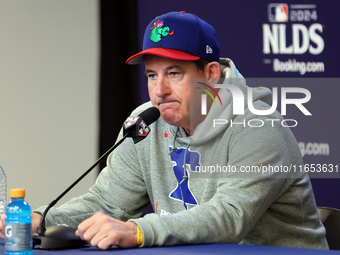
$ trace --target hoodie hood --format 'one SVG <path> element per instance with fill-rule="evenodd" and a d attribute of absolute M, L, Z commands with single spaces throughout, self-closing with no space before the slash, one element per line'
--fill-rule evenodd
<path fill-rule="evenodd" d="M 222 102 L 222 105 L 218 103 L 216 104 L 212 104 L 204 121 L 199 124 L 195 129 L 194 133 L 191 137 L 191 144 L 198 144 L 203 143 L 215 137 L 225 130 L 229 125 L 231 120 L 235 119 L 238 115 L 233 115 L 234 102 L 232 92 L 226 88 L 217 88 L 218 84 L 215 84 L 215 88 Z M 232 60 L 227 58 L 221 58 L 220 62 L 222 69 L 221 79 L 219 84 L 229 85 L 235 86 L 241 90 L 243 94 L 243 104 L 245 112 L 248 107 L 248 87 L 246 84 L 246 80 L 238 70 Z M 270 107 L 272 96 L 271 90 L 264 87 L 258 87 L 256 88 L 252 88 L 252 102 L 261 101 L 265 103 Z M 213 127 L 215 118 L 229 121 L 226 124 Z M 219 102 L 217 97 L 214 99 Z"/>

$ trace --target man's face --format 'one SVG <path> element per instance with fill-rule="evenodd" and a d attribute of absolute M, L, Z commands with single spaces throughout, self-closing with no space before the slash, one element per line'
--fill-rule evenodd
<path fill-rule="evenodd" d="M 200 94 L 190 96 L 190 78 L 204 78 L 204 72 L 200 72 L 192 61 L 181 61 L 169 59 L 151 55 L 147 55 L 145 61 L 145 72 L 148 78 L 148 88 L 150 99 L 153 105 L 159 109 L 162 118 L 168 123 L 175 126 L 182 127 L 190 134 L 190 100 L 200 100 Z"/>

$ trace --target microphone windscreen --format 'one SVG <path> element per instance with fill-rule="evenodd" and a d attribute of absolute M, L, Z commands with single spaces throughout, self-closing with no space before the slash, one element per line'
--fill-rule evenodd
<path fill-rule="evenodd" d="M 151 107 L 147 109 L 140 114 L 139 115 L 144 121 L 147 125 L 149 125 L 156 121 L 159 118 L 160 114 L 159 110 L 155 107 Z"/>

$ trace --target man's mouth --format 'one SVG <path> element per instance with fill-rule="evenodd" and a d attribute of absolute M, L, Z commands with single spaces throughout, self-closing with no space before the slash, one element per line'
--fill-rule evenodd
<path fill-rule="evenodd" d="M 173 108 L 172 107 L 179 102 L 175 101 L 165 101 L 163 102 L 162 102 L 158 104 L 159 108 L 159 110 L 165 110 L 169 108 Z"/>

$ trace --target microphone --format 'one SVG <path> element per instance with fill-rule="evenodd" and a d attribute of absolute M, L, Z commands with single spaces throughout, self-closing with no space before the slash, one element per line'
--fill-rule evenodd
<path fill-rule="evenodd" d="M 90 168 L 73 183 L 59 196 L 48 205 L 43 214 L 39 226 L 33 236 L 33 247 L 36 245 L 40 245 L 40 249 L 56 249 L 77 248 L 85 246 L 88 243 L 75 235 L 75 229 L 62 225 L 45 227 L 45 219 L 48 212 L 55 204 L 89 173 L 110 153 L 116 148 L 128 137 L 132 137 L 135 144 L 146 138 L 150 131 L 149 125 L 156 121 L 159 118 L 160 114 L 159 110 L 155 107 L 150 107 L 137 116 L 131 116 L 127 118 L 123 125 L 123 137 L 97 160 Z"/>
<path fill-rule="evenodd" d="M 146 110 L 136 117 L 131 116 L 127 118 L 123 125 L 123 135 L 128 137 L 132 137 L 133 140 L 135 144 L 144 139 L 150 132 L 150 128 L 147 126 L 151 123 L 152 123 L 159 118 L 160 114 L 159 110 L 155 107 L 151 107 Z"/>

